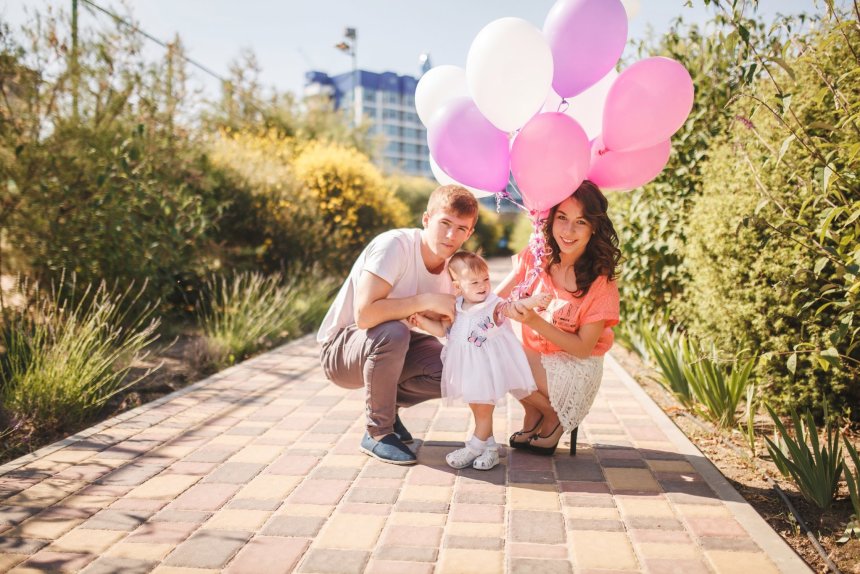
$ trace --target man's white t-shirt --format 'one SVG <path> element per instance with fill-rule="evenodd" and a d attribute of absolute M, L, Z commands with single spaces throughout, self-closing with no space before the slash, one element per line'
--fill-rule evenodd
<path fill-rule="evenodd" d="M 340 329 L 354 324 L 355 296 L 359 279 L 363 271 L 368 271 L 381 278 L 393 287 L 387 297 L 393 299 L 410 297 L 425 293 L 453 293 L 453 287 L 446 267 L 438 274 L 431 274 L 425 266 L 421 253 L 421 229 L 395 229 L 383 233 L 374 238 L 358 257 L 336 298 L 327 313 L 317 334 L 317 341 L 322 344 L 330 340 Z"/>

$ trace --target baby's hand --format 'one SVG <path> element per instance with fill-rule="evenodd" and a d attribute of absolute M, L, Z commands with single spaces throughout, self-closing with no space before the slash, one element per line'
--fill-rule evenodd
<path fill-rule="evenodd" d="M 420 315 L 418 313 L 414 313 L 407 318 L 407 322 L 411 325 L 416 327 L 420 327 L 419 319 Z"/>
<path fill-rule="evenodd" d="M 538 293 L 526 298 L 516 301 L 516 303 L 527 309 L 544 308 L 551 302 L 553 296 L 549 293 Z"/>

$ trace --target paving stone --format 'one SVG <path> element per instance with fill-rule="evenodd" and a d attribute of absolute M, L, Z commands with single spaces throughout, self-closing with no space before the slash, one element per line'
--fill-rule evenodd
<path fill-rule="evenodd" d="M 395 510 L 402 512 L 429 513 L 447 514 L 449 511 L 449 503 L 446 501 L 432 501 L 410 500 L 401 500 L 396 503 Z"/>
<path fill-rule="evenodd" d="M 234 498 L 228 503 L 227 507 L 233 509 L 260 510 L 273 511 L 279 508 L 283 501 L 279 499 L 260 499 Z"/>
<path fill-rule="evenodd" d="M 564 545 L 552 545 L 524 543 L 508 542 L 505 549 L 511 558 L 531 558 L 568 560 L 568 548 Z"/>
<path fill-rule="evenodd" d="M 539 560 L 527 558 L 512 558 L 510 565 L 509 574 L 572 574 L 572 568 L 570 562 L 565 560 Z"/>
<path fill-rule="evenodd" d="M 683 525 L 675 518 L 671 516 L 631 516 L 624 519 L 629 529 L 664 530 L 683 530 Z"/>
<path fill-rule="evenodd" d="M 440 562 L 437 568 L 439 574 L 456 574 L 467 572 L 471 574 L 496 574 L 504 571 L 504 553 L 500 551 L 479 550 L 471 549 L 444 549 L 440 557 Z"/>
<path fill-rule="evenodd" d="M 438 548 L 430 547 L 408 546 L 380 546 L 374 553 L 374 557 L 382 560 L 415 562 L 436 562 L 439 552 Z"/>
<path fill-rule="evenodd" d="M 511 469 L 509 473 L 509 481 L 517 483 L 548 484 L 556 484 L 556 478 L 551 470 L 542 471 L 522 470 Z"/>
<path fill-rule="evenodd" d="M 141 484 L 161 472 L 164 468 L 158 465 L 131 463 L 104 476 L 96 482 L 99 484 L 110 485 L 121 485 L 136 486 Z"/>
<path fill-rule="evenodd" d="M 363 478 L 404 478 L 409 471 L 409 467 L 383 463 L 371 460 L 363 469 L 360 476 Z"/>
<path fill-rule="evenodd" d="M 121 531 L 99 530 L 93 530 L 82 528 L 76 528 L 53 542 L 47 550 L 59 552 L 74 552 L 92 554 L 98 555 L 127 535 Z"/>
<path fill-rule="evenodd" d="M 308 477 L 312 479 L 322 479 L 341 480 L 354 481 L 359 473 L 359 469 L 342 466 L 316 466 Z"/>
<path fill-rule="evenodd" d="M 350 482 L 338 480 L 312 480 L 308 479 L 301 483 L 290 495 L 289 500 L 293 502 L 307 504 L 336 504 L 350 486 Z"/>
<path fill-rule="evenodd" d="M 651 574 L 709 574 L 711 571 L 701 559 L 688 559 L 672 558 L 654 559 L 646 558 L 644 562 L 647 571 Z M 749 572 L 749 570 L 744 571 Z"/>
<path fill-rule="evenodd" d="M 475 522 L 502 523 L 504 520 L 504 507 L 484 504 L 453 504 L 450 509 L 449 520 L 456 522 Z"/>
<path fill-rule="evenodd" d="M 305 516 L 276 516 L 262 529 L 261 534 L 268 536 L 312 537 L 316 536 L 327 519 L 321 517 Z"/>
<path fill-rule="evenodd" d="M 699 542 L 704 550 L 722 550 L 742 552 L 759 552 L 763 551 L 759 547 L 753 540 L 748 538 L 730 537 L 726 538 L 709 536 L 704 536 L 699 538 Z"/>
<path fill-rule="evenodd" d="M 42 550 L 19 565 L 16 569 L 31 569 L 39 571 L 57 572 L 66 571 L 77 571 L 82 569 L 97 557 L 90 554 L 71 553 L 63 552 L 54 552 Z"/>
<path fill-rule="evenodd" d="M 626 534 L 615 532 L 598 532 L 580 531 L 571 536 L 575 558 L 578 568 L 587 569 L 628 570 L 638 569 L 638 563 Z"/>
<path fill-rule="evenodd" d="M 467 548 L 487 550 L 502 550 L 504 547 L 504 541 L 500 538 L 496 538 L 472 536 L 454 536 L 446 535 L 442 546 L 446 548 Z"/>
<path fill-rule="evenodd" d="M 238 551 L 250 537 L 250 533 L 238 531 L 200 530 L 180 545 L 165 560 L 165 565 L 199 568 L 222 568 Z"/>
<path fill-rule="evenodd" d="M 371 553 L 362 551 L 350 550 L 320 549 L 312 549 L 307 553 L 298 570 L 300 572 L 327 574 L 360 574 L 364 569 Z"/>
<path fill-rule="evenodd" d="M 189 535 L 200 527 L 200 523 L 190 522 L 163 522 L 148 522 L 143 524 L 129 535 L 125 542 L 156 544 L 169 544 L 176 545 L 188 538 Z"/>
<path fill-rule="evenodd" d="M 738 522 L 732 518 L 725 519 L 721 518 L 709 518 L 687 517 L 686 522 L 688 527 L 693 534 L 700 537 L 736 537 L 743 538 L 748 537 L 748 534 Z"/>
<path fill-rule="evenodd" d="M 203 528 L 212 529 L 257 532 L 262 525 L 268 520 L 272 513 L 267 511 L 232 509 L 226 509 L 222 508 L 211 517 L 203 526 Z"/>
<path fill-rule="evenodd" d="M 580 531 L 584 530 L 593 531 L 611 531 L 620 532 L 624 531 L 624 524 L 619 520 L 582 519 L 576 518 L 568 518 L 566 521 L 566 528 L 569 530 Z"/>
<path fill-rule="evenodd" d="M 82 574 L 145 574 L 150 572 L 157 566 L 157 562 L 127 558 L 111 557 L 102 557 L 92 563 L 82 571 Z"/>
<path fill-rule="evenodd" d="M 750 572 L 756 572 L 756 574 L 776 574 L 778 570 L 765 554 L 760 552 L 740 552 L 717 550 L 708 550 L 705 554 L 710 561 L 715 571 L 727 574 L 740 574 Z"/>
<path fill-rule="evenodd" d="M 213 511 L 218 509 L 232 497 L 238 489 L 238 485 L 228 484 L 195 484 L 172 502 L 168 508 L 179 510 L 198 510 Z"/>
<path fill-rule="evenodd" d="M 145 511 L 122 510 L 106 509 L 96 514 L 82 525 L 83 528 L 93 529 L 123 531 L 131 531 L 135 529 L 149 518 L 153 513 Z"/>
<path fill-rule="evenodd" d="M 363 515 L 336 513 L 326 522 L 325 527 L 314 542 L 315 547 L 324 548 L 359 549 L 371 550 L 375 545 L 385 523 L 386 516 Z"/>
<path fill-rule="evenodd" d="M 168 507 L 155 515 L 149 520 L 152 522 L 189 522 L 199 524 L 203 523 L 211 517 L 212 513 L 204 511 L 194 511 L 178 510 Z"/>
<path fill-rule="evenodd" d="M 434 467 L 430 466 L 416 465 L 409 472 L 407 480 L 407 484 L 425 485 L 448 486 L 453 485 L 458 472 L 450 467 Z"/>
<path fill-rule="evenodd" d="M 366 574 L 402 574 L 406 573 L 413 574 L 433 574 L 434 569 L 434 565 L 429 563 L 422 563 L 398 561 L 372 559 L 365 571 Z"/>
<path fill-rule="evenodd" d="M 243 484 L 247 483 L 258 474 L 265 466 L 262 464 L 226 462 L 211 473 L 207 475 L 203 482 L 210 483 Z"/>
<path fill-rule="evenodd" d="M 478 504 L 504 505 L 506 500 L 505 492 L 493 492 L 465 491 L 459 489 L 456 493 L 453 501 L 457 503 Z"/>
<path fill-rule="evenodd" d="M 395 503 L 400 492 L 396 489 L 388 488 L 369 488 L 353 487 L 346 499 L 351 502 L 367 503 L 384 504 L 391 504 Z"/>
<path fill-rule="evenodd" d="M 292 572 L 310 544 L 309 540 L 294 538 L 288 538 L 261 536 L 256 536 L 249 541 L 239 552 L 224 571 L 227 574 L 286 574 Z"/>
<path fill-rule="evenodd" d="M 240 448 L 221 445 L 219 446 L 204 446 L 183 458 L 185 462 L 213 462 L 218 463 L 223 462 L 237 452 Z"/>
<path fill-rule="evenodd" d="M 341 513 L 387 516 L 391 514 L 393 506 L 389 504 L 367 503 L 363 503 L 341 502 L 338 506 L 338 511 Z"/>
<path fill-rule="evenodd" d="M 304 476 L 319 463 L 320 458 L 315 456 L 288 454 L 281 456 L 266 468 L 266 474 L 278 474 L 287 475 Z"/>
<path fill-rule="evenodd" d="M 566 538 L 564 520 L 558 513 L 526 510 L 514 510 L 509 513 L 510 523 L 510 537 L 511 541 L 548 544 L 558 544 L 564 542 Z"/>
<path fill-rule="evenodd" d="M 28 555 L 36 553 L 48 544 L 49 540 L 25 538 L 4 537 L 0 537 L 0 553 L 7 554 L 23 554 Z"/>
<path fill-rule="evenodd" d="M 442 538 L 442 528 L 434 526 L 409 526 L 402 525 L 388 528 L 382 542 L 386 546 L 423 546 L 438 547 Z"/>
<path fill-rule="evenodd" d="M 595 462 L 581 462 L 577 460 L 572 460 L 568 459 L 559 459 L 556 463 L 556 475 L 558 480 L 571 481 L 593 481 L 600 482 L 604 481 L 604 476 L 602 471 L 600 465 Z"/>

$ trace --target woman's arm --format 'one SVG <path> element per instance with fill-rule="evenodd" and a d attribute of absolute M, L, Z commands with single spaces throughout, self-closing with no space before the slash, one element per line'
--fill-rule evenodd
<path fill-rule="evenodd" d="M 498 284 L 494 291 L 500 298 L 504 299 L 508 297 L 516 284 L 517 284 L 517 270 L 515 268 Z"/>
<path fill-rule="evenodd" d="M 531 328 L 552 343 L 574 356 L 584 359 L 590 357 L 605 326 L 605 321 L 597 321 L 583 325 L 574 333 L 563 331 L 545 320 L 533 310 L 514 305 L 508 311 L 508 315 L 513 319 L 519 321 Z"/>

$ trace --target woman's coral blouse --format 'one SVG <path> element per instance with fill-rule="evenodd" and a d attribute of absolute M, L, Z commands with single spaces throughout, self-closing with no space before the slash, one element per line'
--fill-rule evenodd
<path fill-rule="evenodd" d="M 541 317 L 561 330 L 575 334 L 582 325 L 600 321 L 605 321 L 605 327 L 592 352 L 592 356 L 603 356 L 611 347 L 614 341 L 614 335 L 611 328 L 619 323 L 619 295 L 616 282 L 607 280 L 606 276 L 600 276 L 594 280 L 585 296 L 578 299 L 562 287 L 557 289 L 553 283 L 551 276 L 541 267 L 538 275 L 523 293 L 523 297 L 542 292 L 550 292 L 554 297 L 547 309 L 540 312 Z M 524 324 L 522 330 L 524 343 L 528 348 L 543 354 L 556 352 L 563 350 Z M 533 265 L 534 257 L 527 249 L 514 257 L 514 263 L 517 269 L 516 278 L 517 284 L 521 283 Z"/>

